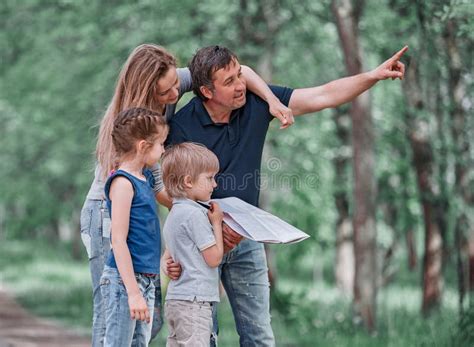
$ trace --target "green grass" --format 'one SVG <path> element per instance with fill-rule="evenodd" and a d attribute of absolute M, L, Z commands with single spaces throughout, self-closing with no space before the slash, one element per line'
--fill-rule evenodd
<path fill-rule="evenodd" d="M 377 332 L 371 335 L 366 333 L 352 321 L 350 301 L 343 299 L 331 283 L 313 283 L 309 274 L 307 281 L 299 274 L 297 278 L 291 278 L 289 274 L 280 274 L 277 293 L 273 295 L 272 323 L 279 346 L 362 346 L 366 347 L 373 346 L 452 346 L 456 345 L 473 346 L 472 341 L 459 341 L 452 340 L 458 332 L 458 317 L 456 303 L 457 298 L 455 290 L 449 287 L 445 288 L 442 307 L 428 319 L 423 319 L 419 313 L 421 294 L 415 274 L 410 275 L 413 279 L 406 278 L 401 285 L 396 283 L 378 292 Z M 36 315 L 54 319 L 66 326 L 73 327 L 83 334 L 89 334 L 92 311 L 90 280 L 87 260 L 76 261 L 72 259 L 67 248 L 59 245 L 53 246 L 46 243 L 27 241 L 5 241 L 0 244 L 0 283 L 16 296 L 19 302 Z M 219 342 L 221 346 L 238 346 L 238 337 L 235 331 L 232 313 L 225 297 L 219 307 L 219 317 L 220 329 Z M 151 346 L 163 346 L 167 332 L 165 327 L 156 341 Z M 474 323 L 468 322 L 471 327 Z"/>
<path fill-rule="evenodd" d="M 56 320 L 61 324 L 75 328 L 84 334 L 89 334 L 89 329 L 92 313 L 92 305 L 90 277 L 86 258 L 79 262 L 72 259 L 66 247 L 62 246 L 54 247 L 44 242 L 30 242 L 9 241 L 1 243 L 0 250 L 0 284 L 5 286 L 8 291 L 14 294 L 20 303 L 35 314 Z"/>

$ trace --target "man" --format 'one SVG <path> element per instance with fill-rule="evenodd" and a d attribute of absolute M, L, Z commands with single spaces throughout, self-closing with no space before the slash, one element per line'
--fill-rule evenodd
<path fill-rule="evenodd" d="M 246 82 L 241 75 L 241 68 L 237 57 L 228 49 L 218 46 L 201 48 L 193 58 L 189 66 L 196 96 L 171 119 L 168 143 L 175 144 L 189 141 L 202 143 L 217 155 L 220 165 L 220 170 L 216 178 L 218 185 L 212 197 L 219 198 L 234 196 L 256 206 L 258 205 L 260 168 L 265 138 L 270 122 L 273 118 L 268 109 L 268 104 L 254 94 L 246 91 Z M 233 310 L 241 346 L 275 346 L 275 341 L 270 323 L 269 300 L 269 286 L 267 266 L 263 245 L 249 240 L 243 240 L 225 224 L 223 230 L 225 247 L 228 251 L 220 266 L 221 278 Z M 381 80 L 389 78 L 404 78 L 404 65 L 399 60 L 408 48 L 406 46 L 391 58 L 372 71 L 354 76 L 339 79 L 317 87 L 293 90 L 285 87 L 271 87 L 272 93 L 297 116 L 340 105 L 352 100 Z M 291 118 L 291 111 L 281 116 Z M 216 339 L 214 333 L 211 340 Z"/>

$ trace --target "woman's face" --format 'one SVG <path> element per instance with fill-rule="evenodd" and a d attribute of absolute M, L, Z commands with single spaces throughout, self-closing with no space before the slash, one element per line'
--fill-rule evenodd
<path fill-rule="evenodd" d="M 177 72 L 175 67 L 170 67 L 166 74 L 158 80 L 157 85 L 157 100 L 161 105 L 173 104 L 177 103 L 179 95 L 179 86 L 180 86 L 178 77 Z"/>

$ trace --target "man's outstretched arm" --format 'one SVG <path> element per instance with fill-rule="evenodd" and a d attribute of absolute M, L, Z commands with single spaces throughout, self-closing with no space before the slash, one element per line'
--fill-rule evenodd
<path fill-rule="evenodd" d="M 356 75 L 335 80 L 323 85 L 311 88 L 295 89 L 290 99 L 289 106 L 295 116 L 301 115 L 322 110 L 326 108 L 332 108 L 351 101 L 364 92 L 369 89 L 379 81 L 390 78 L 394 79 L 396 78 L 403 79 L 405 68 L 404 64 L 399 60 L 408 49 L 407 45 L 393 56 L 379 66 L 374 70 Z"/>

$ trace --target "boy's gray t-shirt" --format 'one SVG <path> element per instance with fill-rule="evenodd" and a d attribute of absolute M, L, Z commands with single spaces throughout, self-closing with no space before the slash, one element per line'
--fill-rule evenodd
<path fill-rule="evenodd" d="M 98 200 L 104 199 L 104 188 L 106 179 L 103 176 L 99 165 L 97 164 L 95 168 L 94 179 L 87 195 L 87 199 Z M 180 84 L 178 101 L 183 94 L 192 90 L 192 80 L 190 72 L 188 68 L 177 68 L 177 73 Z M 153 188 L 154 192 L 157 193 L 163 190 L 163 185 L 160 165 L 158 164 L 151 168 L 155 180 L 155 184 Z M 177 104 L 171 104 L 166 106 L 165 113 L 165 117 L 168 122 L 175 113 Z"/>
<path fill-rule="evenodd" d="M 179 300 L 215 302 L 219 301 L 219 284 L 218 267 L 212 268 L 207 265 L 201 252 L 206 249 L 212 246 L 216 243 L 212 227 L 207 216 L 207 210 L 194 201 L 187 199 L 175 199 L 171 210 L 165 222 L 163 233 L 166 246 L 175 262 L 178 262 L 182 268 L 182 273 L 178 280 L 171 280 L 167 291 L 166 300 Z"/>

